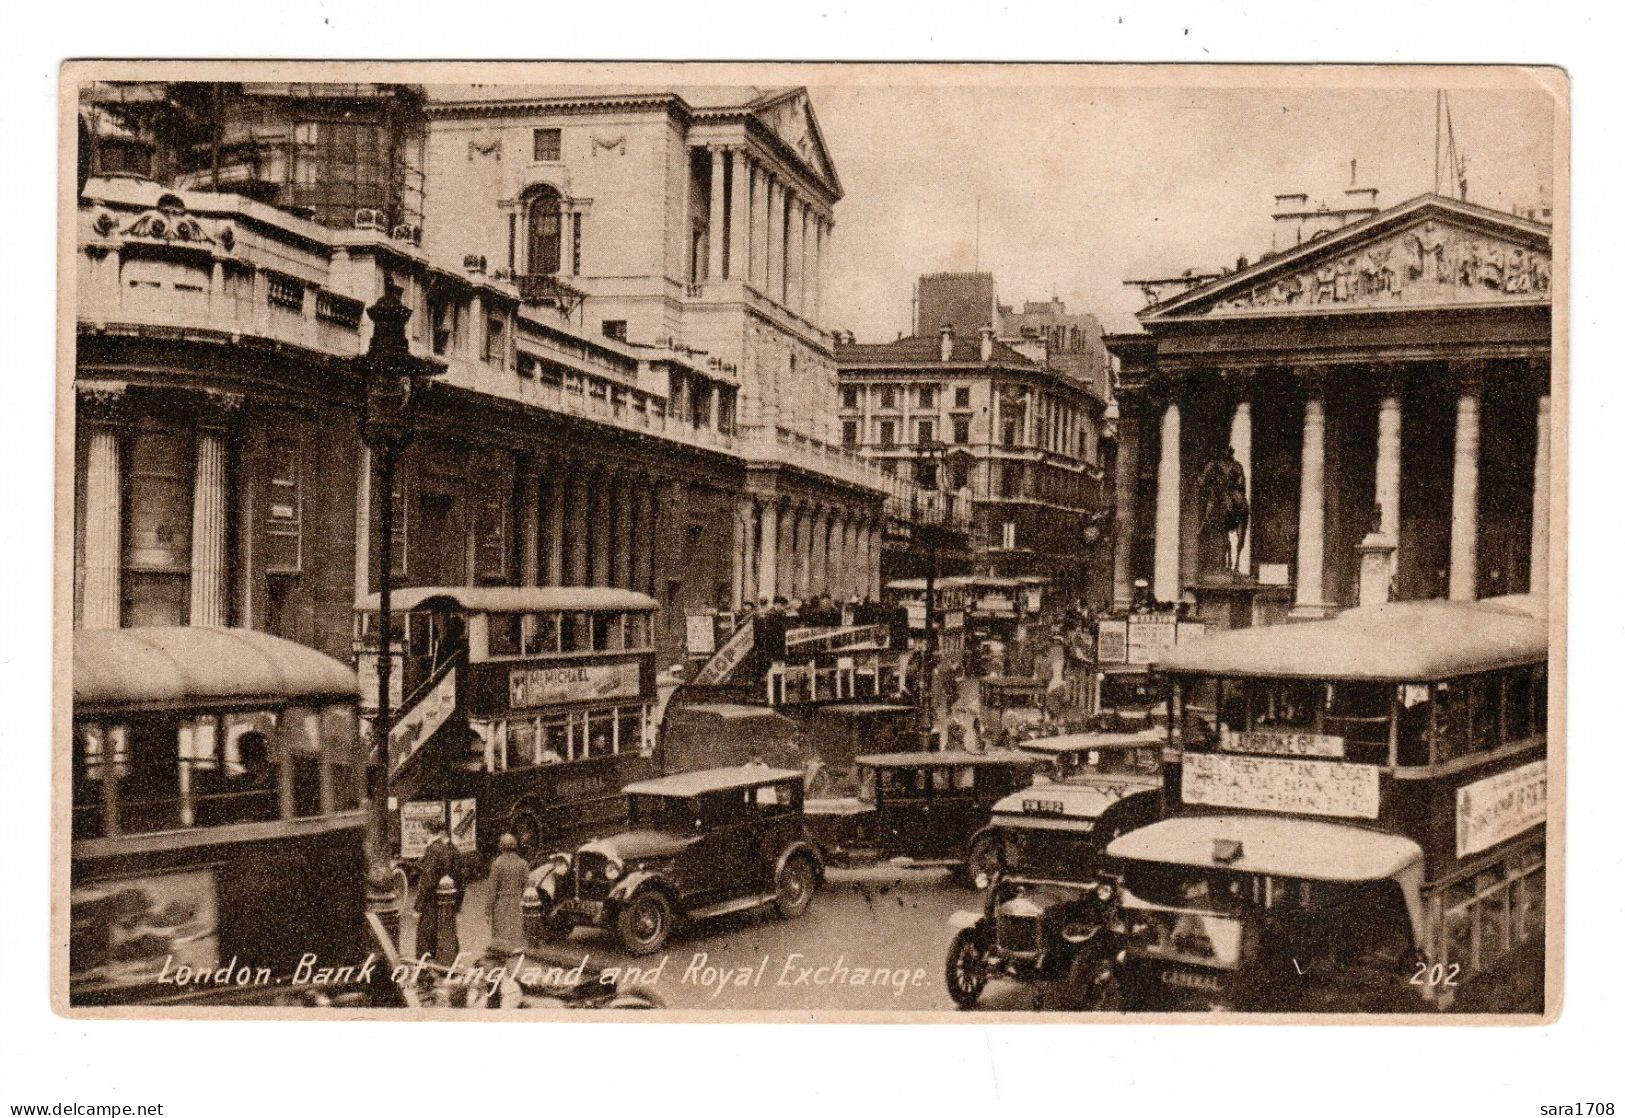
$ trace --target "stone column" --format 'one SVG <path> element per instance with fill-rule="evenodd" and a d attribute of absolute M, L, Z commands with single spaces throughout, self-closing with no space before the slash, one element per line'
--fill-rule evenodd
<path fill-rule="evenodd" d="M 735 507 L 733 519 L 733 532 L 732 555 L 730 566 L 730 603 L 733 610 L 739 610 L 746 599 L 745 580 L 746 574 L 747 528 L 746 513 L 743 507 Z"/>
<path fill-rule="evenodd" d="M 1403 371 L 1397 368 L 1388 368 L 1381 374 L 1378 412 L 1374 499 L 1381 509 L 1380 532 L 1398 545 L 1401 504 L 1402 418 Z"/>
<path fill-rule="evenodd" d="M 1156 499 L 1156 524 L 1152 593 L 1158 601 L 1175 602 L 1180 598 L 1179 574 L 1180 566 L 1181 468 L 1180 442 L 1181 438 L 1181 418 L 1178 400 L 1174 395 L 1165 405 L 1161 421 L 1161 440 Z"/>
<path fill-rule="evenodd" d="M 795 576 L 798 564 L 796 550 L 799 507 L 793 504 L 786 504 L 781 511 L 779 551 L 780 567 L 778 577 L 779 594 L 787 599 L 796 597 Z"/>
<path fill-rule="evenodd" d="M 1126 611 L 1132 603 L 1134 572 L 1131 567 L 1131 553 L 1138 535 L 1139 518 L 1138 495 L 1138 482 L 1142 416 L 1138 401 L 1120 400 L 1120 418 L 1118 426 L 1118 448 L 1115 476 L 1116 523 L 1113 544 L 1113 610 Z"/>
<path fill-rule="evenodd" d="M 760 546 L 758 517 L 755 501 L 747 497 L 741 503 L 741 514 L 744 524 L 744 538 L 742 584 L 741 598 L 747 603 L 756 601 L 758 597 Z"/>
<path fill-rule="evenodd" d="M 226 567 L 228 534 L 226 437 L 228 426 L 240 410 L 243 401 L 240 395 L 208 391 L 197 410 L 198 420 L 192 520 L 190 626 L 223 627 L 227 624 Z"/>
<path fill-rule="evenodd" d="M 520 533 L 520 581 L 523 586 L 538 586 L 541 574 L 541 558 L 542 506 L 540 488 L 540 476 L 532 460 L 522 460 L 519 471 L 520 485 L 519 527 Z"/>
<path fill-rule="evenodd" d="M 809 269 L 809 295 L 806 316 L 816 324 L 821 322 L 821 302 L 823 279 L 823 238 L 824 222 L 821 215 L 814 213 L 812 217 L 812 234 L 809 241 L 811 263 Z"/>
<path fill-rule="evenodd" d="M 827 511 L 820 506 L 815 512 L 811 520 L 811 534 L 809 554 L 809 576 L 807 590 L 808 597 L 823 594 L 828 587 L 828 540 L 829 524 Z"/>
<path fill-rule="evenodd" d="M 868 527 L 868 547 L 869 553 L 866 568 L 869 596 L 878 602 L 881 597 L 881 562 L 882 542 L 880 538 L 880 527 L 878 523 L 871 523 Z"/>
<path fill-rule="evenodd" d="M 1248 529 L 1242 539 L 1236 570 L 1244 577 L 1251 577 L 1251 564 L 1253 477 L 1251 392 L 1252 374 L 1250 370 L 1231 370 L 1223 374 L 1224 381 L 1235 402 L 1230 425 L 1229 444 L 1241 466 L 1245 481 L 1245 491 L 1249 512 Z"/>
<path fill-rule="evenodd" d="M 767 268 L 768 192 L 769 179 L 766 170 L 752 161 L 751 166 L 750 278 L 752 285 L 765 293 Z"/>
<path fill-rule="evenodd" d="M 1550 454 L 1550 420 L 1551 400 L 1549 394 L 1543 393 L 1537 402 L 1534 473 L 1532 495 L 1530 569 L 1529 582 L 1530 592 L 1538 601 L 1544 601 L 1549 592 Z"/>
<path fill-rule="evenodd" d="M 724 278 L 725 214 L 726 210 L 725 175 L 727 149 L 713 146 L 710 150 L 712 170 L 709 201 L 710 217 L 708 240 L 709 255 L 708 280 L 714 282 Z"/>
<path fill-rule="evenodd" d="M 613 586 L 625 589 L 633 589 L 635 585 L 633 570 L 633 546 L 635 530 L 633 512 L 634 493 L 630 475 L 623 474 L 618 477 L 614 487 L 615 505 L 615 542 L 612 569 Z"/>
<path fill-rule="evenodd" d="M 846 586 L 847 568 L 846 541 L 846 523 L 844 510 L 837 510 L 830 524 L 829 555 L 829 568 L 828 579 L 832 596 L 839 600 L 844 600 L 849 594 Z"/>
<path fill-rule="evenodd" d="M 782 239 L 783 209 L 783 190 L 776 177 L 769 175 L 767 182 L 767 219 L 765 255 L 765 271 L 763 293 L 771 300 L 782 302 L 783 294 L 782 274 L 784 257 Z"/>
<path fill-rule="evenodd" d="M 591 483 L 592 490 L 589 538 L 591 542 L 591 586 L 610 586 L 612 543 L 612 496 L 615 476 L 606 469 L 601 469 L 593 475 Z"/>
<path fill-rule="evenodd" d="M 76 397 L 79 423 L 88 433 L 84 521 L 84 562 L 80 627 L 87 629 L 117 629 L 121 624 L 122 508 L 121 452 L 119 434 L 124 412 L 127 385 L 122 382 L 101 382 L 79 386 Z"/>
<path fill-rule="evenodd" d="M 1459 391 L 1456 413 L 1455 450 L 1452 486 L 1451 531 L 1448 598 L 1454 601 L 1473 601 L 1477 594 L 1478 464 L 1480 441 L 1479 422 L 1483 372 L 1477 364 L 1463 364 L 1454 370 Z"/>
<path fill-rule="evenodd" d="M 546 495 L 546 584 L 552 586 L 564 585 L 565 579 L 565 558 L 566 484 L 557 460 L 547 463 L 544 483 Z"/>
<path fill-rule="evenodd" d="M 654 576 L 655 554 L 658 544 L 656 540 L 656 519 L 655 482 L 647 476 L 640 476 L 634 490 L 634 501 L 637 524 L 634 535 L 633 576 L 633 589 L 646 594 L 654 595 Z"/>
<path fill-rule="evenodd" d="M 570 553 L 570 584 L 574 586 L 585 586 L 589 584 L 589 556 L 592 520 L 589 487 L 591 475 L 584 472 L 577 465 L 569 482 L 570 492 L 569 538 L 571 542 Z"/>
<path fill-rule="evenodd" d="M 758 566 L 757 596 L 771 603 L 778 595 L 779 553 L 779 536 L 780 528 L 779 501 L 767 498 L 761 505 L 761 539 Z"/>
<path fill-rule="evenodd" d="M 1324 490 L 1325 431 L 1324 393 L 1325 377 L 1324 371 L 1312 369 L 1300 375 L 1305 394 L 1304 403 L 1295 603 L 1291 614 L 1300 617 L 1324 617 L 1327 611 L 1323 592 L 1325 499 Z"/>
<path fill-rule="evenodd" d="M 787 262 L 784 304 L 791 309 L 799 311 L 801 307 L 803 284 L 804 221 L 805 205 L 799 197 L 791 196 L 788 201 Z"/>
<path fill-rule="evenodd" d="M 750 232 L 750 160 L 743 149 L 735 149 L 731 155 L 732 177 L 730 198 L 731 214 L 727 269 L 728 279 L 745 280 L 750 274 L 751 237 Z"/>

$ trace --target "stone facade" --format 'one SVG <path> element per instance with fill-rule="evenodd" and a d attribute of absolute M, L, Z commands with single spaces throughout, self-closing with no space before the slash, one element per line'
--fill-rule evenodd
<path fill-rule="evenodd" d="M 1126 607 L 1136 578 L 1149 578 L 1154 596 L 1166 602 L 1210 587 L 1217 568 L 1214 534 L 1201 523 L 1202 471 L 1232 447 L 1245 473 L 1253 514 L 1235 580 L 1281 588 L 1283 605 L 1295 616 L 1320 616 L 1374 597 L 1471 599 L 1510 593 L 1546 593 L 1550 465 L 1550 226 L 1460 202 L 1426 194 L 1152 303 L 1139 316 L 1144 332 L 1109 336 L 1106 343 L 1122 362 L 1115 599 Z"/>

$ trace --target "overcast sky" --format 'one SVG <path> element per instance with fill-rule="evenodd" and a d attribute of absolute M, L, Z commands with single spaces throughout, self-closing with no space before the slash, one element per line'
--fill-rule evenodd
<path fill-rule="evenodd" d="M 1143 298 L 1120 281 L 1233 265 L 1240 254 L 1256 260 L 1271 242 L 1270 210 L 1275 193 L 1307 192 L 1313 201 L 1340 202 L 1355 159 L 1360 185 L 1380 187 L 1379 205 L 1391 205 L 1433 189 L 1436 97 L 1432 86 L 1408 89 L 941 87 L 813 84 L 813 106 L 843 183 L 825 320 L 868 341 L 888 340 L 910 328 L 912 282 L 923 271 L 993 271 L 1004 304 L 1059 296 L 1072 309 L 1090 309 L 1111 330 L 1130 330 Z M 1469 201 L 1501 209 L 1550 197 L 1553 189 L 1554 101 L 1542 91 L 1457 89 L 1449 97 L 1457 145 L 1468 161 Z M 980 248 L 975 234 L 980 199 Z"/>

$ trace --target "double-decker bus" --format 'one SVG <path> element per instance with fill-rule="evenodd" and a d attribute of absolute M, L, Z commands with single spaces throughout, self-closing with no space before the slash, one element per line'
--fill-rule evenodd
<path fill-rule="evenodd" d="M 1518 596 L 1474 602 L 1404 602 L 1354 610 L 1330 620 L 1236 630 L 1170 649 L 1154 666 L 1171 685 L 1171 739 L 1181 757 L 1169 779 L 1176 815 L 1115 839 L 1107 851 L 1123 868 L 1130 974 L 1146 1004 L 1198 1002 L 1238 1009 L 1404 1009 L 1420 1004 L 1486 1011 L 1540 1011 L 1544 1003 L 1548 624 L 1539 602 Z"/>
<path fill-rule="evenodd" d="M 443 814 L 459 848 L 490 856 L 505 830 L 514 833 L 524 852 L 534 853 L 558 839 L 618 824 L 625 812 L 624 785 L 659 775 L 653 635 L 655 600 L 633 591 L 595 587 L 409 587 L 392 591 L 394 716 L 388 741 L 389 793 L 398 827 L 399 854 L 410 864 L 426 841 L 414 823 L 424 814 Z M 376 707 L 378 595 L 358 603 L 354 645 L 363 686 L 363 712 L 371 715 Z"/>
<path fill-rule="evenodd" d="M 73 638 L 73 736 L 71 752 L 71 871 L 68 996 L 69 1006 L 239 1004 L 367 1006 L 401 1004 L 387 977 L 368 982 L 363 962 L 380 944 L 369 931 L 365 905 L 363 762 L 357 734 L 357 679 L 352 669 L 309 648 L 259 632 L 239 629 L 153 627 L 78 631 Z M 299 965 L 308 956 L 320 960 L 321 974 Z"/>

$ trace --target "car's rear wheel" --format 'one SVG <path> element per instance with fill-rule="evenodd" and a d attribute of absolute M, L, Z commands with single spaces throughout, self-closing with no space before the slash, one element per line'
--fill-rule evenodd
<path fill-rule="evenodd" d="M 960 1009 L 974 1009 L 987 982 L 984 947 L 975 929 L 967 928 L 958 932 L 949 949 L 945 969 L 945 980 L 950 997 Z"/>
<path fill-rule="evenodd" d="M 622 906 L 616 918 L 616 933 L 623 947 L 632 955 L 647 955 L 660 950 L 670 936 L 674 921 L 674 913 L 670 900 L 657 888 L 646 888 L 636 894 Z"/>
<path fill-rule="evenodd" d="M 776 886 L 775 909 L 782 918 L 789 919 L 801 916 L 810 907 L 816 887 L 816 873 L 809 859 L 801 854 L 788 859 L 777 875 Z"/>

